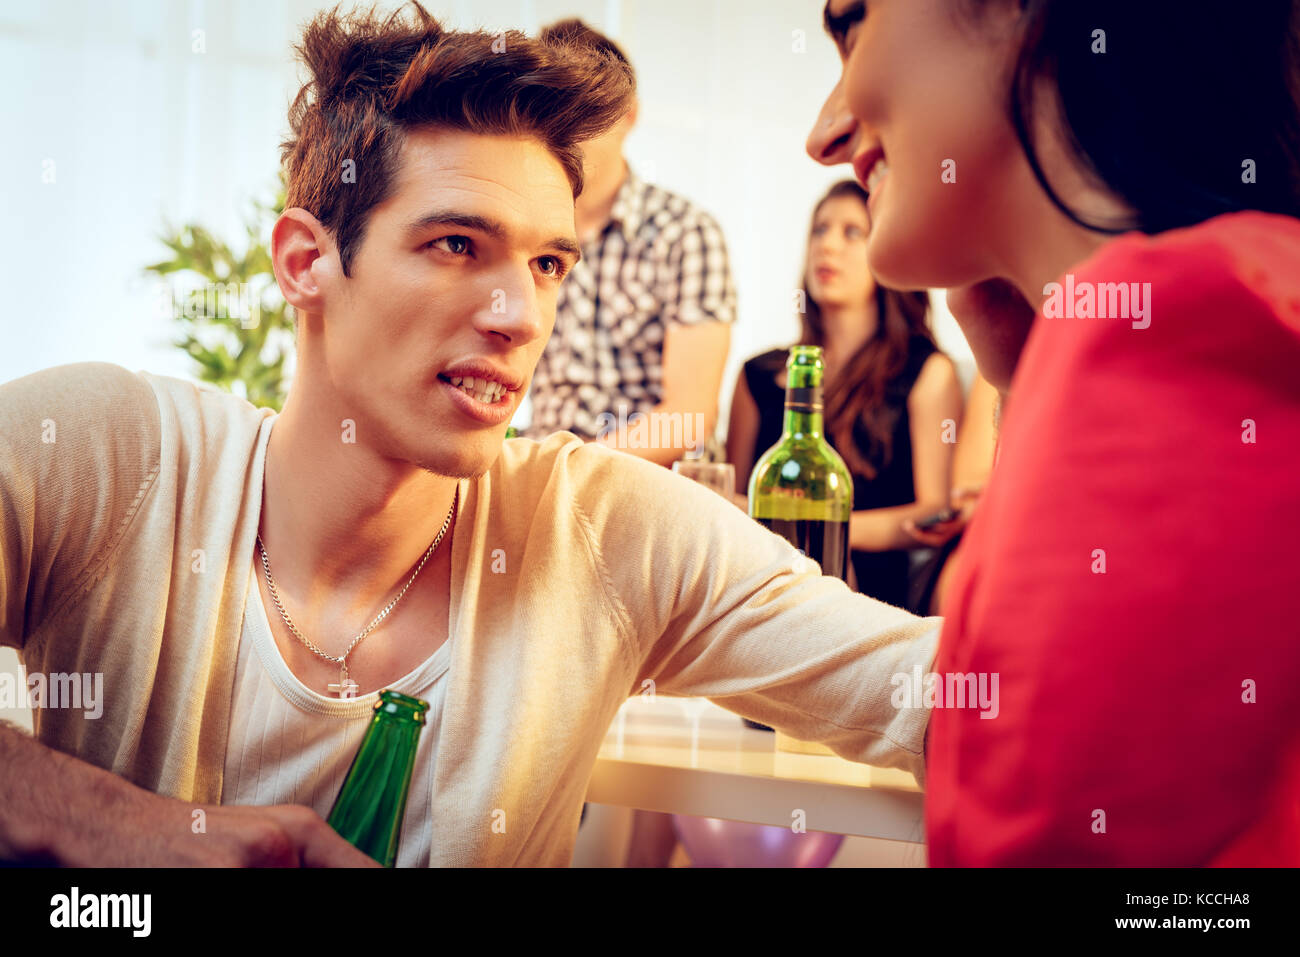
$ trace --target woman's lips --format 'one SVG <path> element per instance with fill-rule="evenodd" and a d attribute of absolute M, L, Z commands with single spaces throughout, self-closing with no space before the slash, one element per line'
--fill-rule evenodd
<path fill-rule="evenodd" d="M 876 181 L 875 188 L 870 191 L 868 195 L 868 209 L 872 209 L 874 206 L 886 180 L 887 182 L 888 174 L 887 172 Z"/>
<path fill-rule="evenodd" d="M 823 267 L 815 270 L 814 275 L 819 281 L 826 282 L 838 276 L 840 271 L 829 268 Z"/>

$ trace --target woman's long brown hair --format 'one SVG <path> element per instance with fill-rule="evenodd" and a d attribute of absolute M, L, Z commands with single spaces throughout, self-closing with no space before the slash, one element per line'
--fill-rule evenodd
<path fill-rule="evenodd" d="M 827 370 L 827 386 L 825 392 L 825 427 L 835 446 L 851 470 L 869 479 L 876 478 L 876 469 L 854 440 L 854 426 L 860 419 L 885 462 L 892 454 L 892 421 L 886 418 L 885 393 L 888 383 L 902 372 L 907 362 L 909 344 L 912 336 L 921 336 L 934 343 L 928 324 L 929 298 L 927 292 L 905 292 L 885 288 L 877 284 L 874 296 L 878 320 L 875 333 L 849 360 L 843 370 Z M 808 291 L 805 271 L 800 344 L 826 346 L 826 332 L 820 308 Z M 813 213 L 813 223 L 825 203 L 840 197 L 854 197 L 866 207 L 867 193 L 855 180 L 845 180 L 835 183 L 818 202 Z"/>

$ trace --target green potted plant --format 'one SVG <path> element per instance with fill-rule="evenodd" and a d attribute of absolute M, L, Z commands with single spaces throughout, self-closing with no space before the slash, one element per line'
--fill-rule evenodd
<path fill-rule="evenodd" d="M 246 240 L 242 254 L 201 225 L 193 223 L 165 229 L 160 239 L 171 252 L 171 258 L 145 267 L 145 271 L 160 278 L 163 284 L 160 300 L 180 331 L 173 344 L 195 360 L 197 378 L 245 398 L 254 405 L 281 410 L 289 388 L 283 365 L 293 346 L 292 308 L 284 301 L 275 282 L 270 255 L 270 232 L 285 203 L 285 185 L 282 177 L 273 203 L 252 200 L 252 215 L 245 218 Z"/>

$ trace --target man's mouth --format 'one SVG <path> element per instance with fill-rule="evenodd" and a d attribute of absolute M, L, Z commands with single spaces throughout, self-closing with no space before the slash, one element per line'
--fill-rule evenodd
<path fill-rule="evenodd" d="M 494 404 L 502 400 L 510 392 L 503 384 L 484 378 L 478 378 L 470 376 L 447 376 L 439 373 L 438 378 L 456 387 L 477 400 L 486 404 Z"/>

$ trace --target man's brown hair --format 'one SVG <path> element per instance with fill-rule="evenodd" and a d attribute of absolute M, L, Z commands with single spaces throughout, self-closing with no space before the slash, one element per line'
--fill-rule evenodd
<path fill-rule="evenodd" d="M 609 54 L 589 46 L 540 41 L 514 30 L 499 33 L 446 31 L 418 2 L 411 1 L 415 22 L 407 22 L 402 9 L 383 18 L 374 10 L 340 15 L 339 8 L 319 14 L 307 27 L 296 51 L 311 75 L 289 108 L 290 134 L 280 146 L 287 179 L 286 206 L 306 209 L 334 234 L 345 276 L 364 235 L 369 211 L 391 195 L 406 130 L 427 125 L 486 135 L 531 136 L 542 142 L 562 165 L 577 199 L 583 184 L 580 143 L 606 132 L 624 113 L 632 90 L 631 75 L 608 65 Z"/>
<path fill-rule="evenodd" d="M 549 25 L 542 30 L 539 37 L 542 41 L 553 46 L 563 46 L 572 50 L 581 49 L 596 54 L 592 61 L 594 65 L 604 65 L 605 73 L 622 74 L 629 81 L 634 92 L 636 84 L 634 69 L 624 52 L 613 40 L 594 29 L 578 18 L 568 18 Z M 622 81 L 618 75 L 602 77 L 602 82 L 618 86 Z"/>

